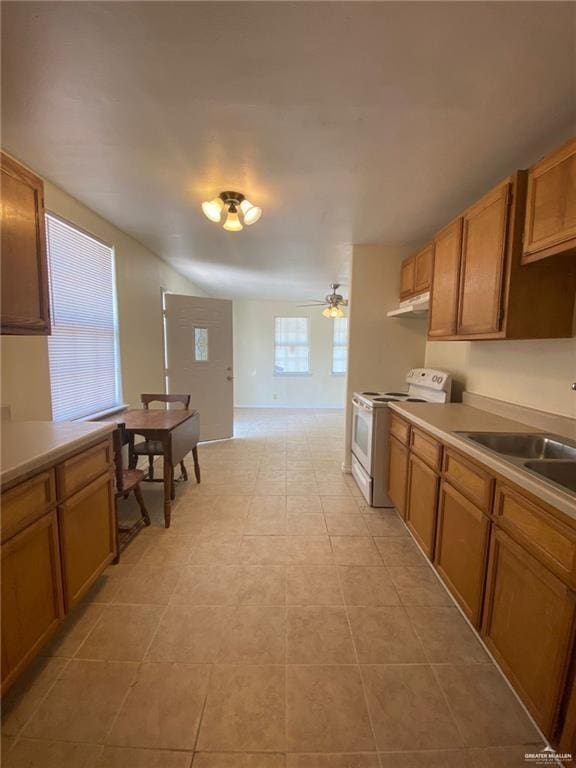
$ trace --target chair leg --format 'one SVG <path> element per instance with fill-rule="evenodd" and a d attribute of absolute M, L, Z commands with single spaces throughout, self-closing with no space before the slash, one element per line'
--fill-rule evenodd
<path fill-rule="evenodd" d="M 194 463 L 194 468 L 196 480 L 199 485 L 201 481 L 201 474 L 198 455 L 198 449 L 196 445 L 192 450 L 193 457 Z"/>
<path fill-rule="evenodd" d="M 180 463 L 181 472 L 181 476 L 184 481 L 188 481 L 188 476 L 184 461 L 183 459 Z"/>
<path fill-rule="evenodd" d="M 174 467 L 171 467 L 170 485 L 171 489 L 171 500 L 174 501 L 176 493 L 175 492 Z"/>
<path fill-rule="evenodd" d="M 140 485 L 137 485 L 133 488 L 135 497 L 140 508 L 141 514 L 146 526 L 149 526 L 151 523 L 148 511 L 145 504 Z"/>
<path fill-rule="evenodd" d="M 149 464 L 148 479 L 153 480 L 154 478 L 154 457 L 155 456 L 151 455 L 148 458 Z"/>

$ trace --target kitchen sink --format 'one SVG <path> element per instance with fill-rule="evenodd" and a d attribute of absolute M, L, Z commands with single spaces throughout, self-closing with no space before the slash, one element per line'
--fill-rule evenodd
<path fill-rule="evenodd" d="M 525 463 L 526 468 L 552 481 L 557 484 L 576 493 L 576 462 L 572 461 L 530 461 Z"/>
<path fill-rule="evenodd" d="M 576 460 L 576 444 L 563 438 L 549 435 L 482 432 L 460 433 L 476 443 L 497 453 L 523 459 L 543 459 L 566 460 Z"/>
<path fill-rule="evenodd" d="M 576 495 L 576 441 L 555 435 L 538 433 L 456 432 L 460 437 L 490 452 L 498 454 L 503 460 L 538 476 L 542 479 Z"/>

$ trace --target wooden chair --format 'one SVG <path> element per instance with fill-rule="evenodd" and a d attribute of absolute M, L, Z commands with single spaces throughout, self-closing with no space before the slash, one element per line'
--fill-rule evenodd
<path fill-rule="evenodd" d="M 154 479 L 154 457 L 163 455 L 163 445 L 157 441 L 143 441 L 131 446 L 131 450 L 133 458 L 131 463 L 135 462 L 139 456 L 148 456 L 149 466 L 147 479 L 153 481 Z M 160 402 L 166 405 L 173 403 L 183 404 L 185 411 L 190 409 L 191 394 L 141 394 L 140 398 L 144 409 L 148 410 L 151 403 Z M 195 475 L 197 483 L 201 483 L 201 474 L 199 462 L 197 444 L 192 449 Z M 184 461 L 180 461 L 181 477 L 184 481 L 188 481 L 188 476 Z"/>
<path fill-rule="evenodd" d="M 115 562 L 119 561 L 120 552 L 135 535 L 141 527 L 150 525 L 150 517 L 144 501 L 140 485 L 145 473 L 137 469 L 125 469 L 123 459 L 123 447 L 129 442 L 124 423 L 118 423 L 117 428 L 113 434 L 115 482 L 116 516 L 118 521 L 118 498 L 127 498 L 132 491 L 140 508 L 141 518 L 133 526 L 121 528 L 118 523 L 118 553 Z"/>

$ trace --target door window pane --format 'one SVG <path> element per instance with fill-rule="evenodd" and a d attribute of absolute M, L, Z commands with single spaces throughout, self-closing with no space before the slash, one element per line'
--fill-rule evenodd
<path fill-rule="evenodd" d="M 347 367 L 348 327 L 348 317 L 342 317 L 333 319 L 333 340 L 332 371 L 333 374 L 342 374 L 346 373 Z"/>
<path fill-rule="evenodd" d="M 195 327 L 195 361 L 197 362 L 208 361 L 208 328 Z"/>

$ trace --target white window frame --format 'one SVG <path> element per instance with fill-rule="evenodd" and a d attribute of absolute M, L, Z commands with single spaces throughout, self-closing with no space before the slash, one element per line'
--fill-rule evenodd
<path fill-rule="evenodd" d="M 348 366 L 348 356 L 349 332 L 348 317 L 346 316 L 341 318 L 335 318 L 333 322 L 332 354 L 331 357 L 331 374 L 335 376 L 344 376 L 347 374 Z M 342 348 L 346 350 L 345 369 L 344 371 L 334 371 L 334 353 L 336 349 L 342 349 Z M 337 322 L 346 320 L 346 339 L 344 343 L 337 342 L 336 334 Z"/>
<path fill-rule="evenodd" d="M 310 320 L 309 316 L 300 315 L 298 316 L 275 316 L 274 321 L 274 341 L 273 364 L 273 370 L 274 376 L 283 377 L 302 377 L 311 376 L 312 372 L 310 366 Z M 307 369 L 304 371 L 281 371 L 277 370 L 276 357 L 276 351 L 278 347 L 289 347 L 292 346 L 301 346 L 307 348 Z M 298 320 L 304 320 L 306 324 L 306 342 L 301 342 L 289 343 L 285 342 L 279 343 L 277 340 L 277 333 L 276 329 L 278 320 L 285 320 L 289 320 L 293 319 Z"/>
<path fill-rule="evenodd" d="M 110 268 L 111 274 L 111 284 L 113 339 L 115 402 L 108 407 L 94 411 L 89 410 L 81 415 L 58 418 L 53 414 L 54 421 L 85 421 L 97 419 L 122 410 L 126 408 L 123 399 L 122 377 L 119 336 L 118 315 L 116 255 L 114 246 L 99 238 L 70 221 L 47 209 L 46 216 L 49 287 L 52 305 L 54 308 L 52 267 L 50 261 L 50 247 L 48 229 L 48 219 L 50 218 L 74 230 L 83 236 L 110 250 L 111 264 Z M 53 365 L 50 353 L 50 336 L 48 342 L 48 352 L 50 372 L 51 393 L 52 397 L 52 375 Z M 57 312 L 53 312 L 52 321 L 52 334 L 59 328 Z"/>

